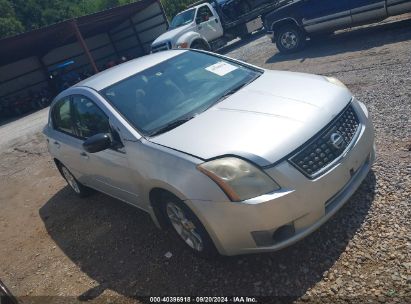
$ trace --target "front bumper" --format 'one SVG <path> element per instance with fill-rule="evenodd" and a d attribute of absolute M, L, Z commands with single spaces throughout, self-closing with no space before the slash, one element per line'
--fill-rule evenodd
<path fill-rule="evenodd" d="M 355 107 L 360 117 L 360 131 L 349 150 L 328 172 L 312 181 L 303 175 L 287 161 L 266 170 L 269 175 L 282 186 L 281 190 L 240 203 L 228 202 L 209 202 L 192 200 L 187 202 L 200 219 L 209 233 L 220 253 L 224 255 L 232 255 L 276 251 L 291 245 L 305 237 L 317 229 L 335 214 L 348 200 L 358 188 L 367 175 L 375 158 L 374 139 L 374 128 L 357 103 Z"/>

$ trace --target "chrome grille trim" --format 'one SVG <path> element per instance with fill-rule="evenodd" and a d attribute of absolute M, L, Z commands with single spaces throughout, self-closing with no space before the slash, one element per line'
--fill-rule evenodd
<path fill-rule="evenodd" d="M 169 42 L 165 43 L 159 44 L 158 45 L 152 46 L 152 53 L 154 53 L 162 51 L 171 49 L 171 43 Z"/>
<path fill-rule="evenodd" d="M 361 125 L 358 116 L 351 103 L 332 121 L 332 122 L 299 149 L 289 160 L 290 163 L 307 177 L 313 179 L 327 172 L 337 160 L 338 161 L 345 152 L 350 149 L 360 130 Z M 331 142 L 331 135 L 335 133 L 341 135 L 344 140 L 339 149 L 336 148 Z"/>

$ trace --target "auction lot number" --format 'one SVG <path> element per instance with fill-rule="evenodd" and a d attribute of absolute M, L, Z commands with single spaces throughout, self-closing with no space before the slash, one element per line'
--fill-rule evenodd
<path fill-rule="evenodd" d="M 150 297 L 150 303 L 255 303 L 258 301 L 254 298 L 246 297 L 205 297 L 201 296 L 191 297 L 170 297 Z"/>

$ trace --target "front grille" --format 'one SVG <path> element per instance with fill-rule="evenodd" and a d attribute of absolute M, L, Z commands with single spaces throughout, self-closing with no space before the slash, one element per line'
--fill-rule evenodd
<path fill-rule="evenodd" d="M 342 155 L 353 140 L 358 130 L 360 125 L 358 117 L 351 104 L 341 112 L 330 124 L 311 140 L 308 142 L 293 156 L 289 160 L 296 168 L 309 178 L 314 178 L 326 171 L 325 168 Z"/>
<path fill-rule="evenodd" d="M 162 51 L 171 49 L 171 43 L 169 42 L 167 43 L 163 43 L 158 45 L 152 46 L 152 53 L 154 53 Z"/>

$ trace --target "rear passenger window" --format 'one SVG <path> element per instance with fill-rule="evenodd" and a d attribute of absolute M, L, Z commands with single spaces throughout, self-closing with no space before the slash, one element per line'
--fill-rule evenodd
<path fill-rule="evenodd" d="M 66 133 L 73 134 L 74 134 L 74 131 L 71 118 L 70 104 L 70 100 L 69 98 L 59 101 L 55 106 L 53 112 L 53 125 L 55 129 Z"/>
<path fill-rule="evenodd" d="M 77 95 L 73 97 L 73 120 L 79 136 L 85 139 L 97 134 L 102 133 L 110 133 L 109 121 L 107 117 L 102 110 L 89 99 L 83 96 Z"/>

